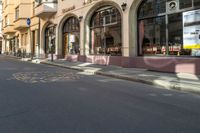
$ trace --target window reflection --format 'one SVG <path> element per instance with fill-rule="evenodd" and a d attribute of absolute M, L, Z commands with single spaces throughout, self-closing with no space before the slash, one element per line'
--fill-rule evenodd
<path fill-rule="evenodd" d="M 63 42 L 64 40 L 63 49 L 63 55 L 65 56 L 67 54 L 79 54 L 80 52 L 80 43 L 79 45 L 80 39 L 80 28 L 78 19 L 75 17 L 71 17 L 67 19 L 63 27 L 63 39 L 64 37 Z"/>
<path fill-rule="evenodd" d="M 172 1 L 170 0 L 143 0 L 143 1 L 138 9 L 138 33 L 139 55 L 163 55 L 161 56 L 170 55 L 177 56 L 192 55 L 191 51 L 195 49 L 195 50 L 200 51 L 197 47 L 193 48 L 192 50 L 190 49 L 184 49 L 183 44 L 183 12 L 187 12 L 192 10 L 190 9 L 197 10 L 200 5 L 200 0 L 179 0 L 179 9 L 176 10 L 170 13 L 166 11 L 166 2 Z M 198 23 L 198 26 L 194 27 L 193 31 L 199 31 L 199 21 L 195 22 L 196 26 Z"/>
<path fill-rule="evenodd" d="M 90 53 L 93 54 L 116 55 L 115 56 L 121 55 L 121 45 L 122 47 L 121 40 L 121 16 L 119 12 L 116 8 L 112 7 L 108 6 L 110 7 L 103 7 L 99 9 L 99 10 L 95 12 L 91 20 L 91 32 L 90 30 L 91 38 Z"/>
<path fill-rule="evenodd" d="M 154 54 L 154 55 L 158 54 L 162 54 L 162 47 L 164 47 L 166 46 L 165 25 L 165 17 L 160 17 L 156 18 L 153 18 L 139 21 L 139 31 L 140 39 L 139 37 L 140 45 L 140 55 L 145 54 Z"/>
<path fill-rule="evenodd" d="M 200 6 L 200 0 L 193 0 L 194 2 L 194 6 Z"/>
<path fill-rule="evenodd" d="M 145 0 L 142 4 L 139 9 L 139 18 L 150 17 L 150 16 L 154 16 L 158 14 L 163 13 L 165 12 L 166 8 L 165 3 L 166 5 L 166 0 Z"/>
<path fill-rule="evenodd" d="M 168 51 L 169 53 L 167 54 L 172 55 L 178 55 L 180 54 L 185 55 L 189 55 L 191 50 L 187 50 L 183 49 L 183 34 L 182 17 L 182 13 L 178 13 L 176 14 L 172 14 L 168 16 L 169 22 L 169 29 L 168 27 L 169 33 L 168 32 L 169 36 L 168 43 L 169 47 Z"/>
<path fill-rule="evenodd" d="M 46 54 L 55 53 L 55 26 L 50 24 L 46 29 L 45 32 L 45 52 Z"/>
<path fill-rule="evenodd" d="M 181 0 L 179 1 L 180 5 L 180 9 L 192 7 L 192 0 Z"/>

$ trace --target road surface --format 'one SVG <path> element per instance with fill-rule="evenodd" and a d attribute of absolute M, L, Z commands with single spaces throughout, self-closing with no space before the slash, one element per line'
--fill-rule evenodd
<path fill-rule="evenodd" d="M 200 96 L 176 91 L 167 90 L 160 88 L 156 88 L 152 86 L 108 77 L 98 76 L 72 70 L 39 64 L 35 64 L 24 62 L 4 56 L 0 56 L 0 133 L 200 133 Z"/>

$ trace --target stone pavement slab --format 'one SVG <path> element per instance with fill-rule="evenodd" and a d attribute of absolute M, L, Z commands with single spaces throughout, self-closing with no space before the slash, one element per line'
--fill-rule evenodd
<path fill-rule="evenodd" d="M 124 68 L 117 66 L 112 66 L 98 65 L 90 63 L 80 62 L 71 62 L 64 60 L 56 60 L 53 62 L 51 62 L 47 60 L 42 60 L 41 63 L 65 68 L 72 69 L 84 72 L 91 74 L 94 74 L 106 76 L 117 78 L 127 80 L 144 83 L 147 84 L 158 86 L 165 89 L 171 89 L 180 90 L 188 92 L 199 93 L 200 95 L 200 75 L 196 75 L 184 73 L 165 73 L 161 72 L 149 71 L 145 69 L 135 68 Z"/>
<path fill-rule="evenodd" d="M 150 71 L 145 69 L 137 68 L 123 68 L 118 66 L 114 66 L 108 65 L 110 66 L 91 64 L 93 63 L 79 62 L 71 62 L 64 60 L 54 60 L 54 62 L 44 59 L 46 60 L 39 59 L 35 59 L 30 62 L 38 64 L 40 63 L 71 69 L 81 71 L 85 73 L 92 74 L 107 76 L 131 81 L 139 82 L 152 85 L 158 86 L 164 89 L 173 89 L 178 90 L 200 94 L 200 75 L 196 75 L 185 73 L 166 73 L 162 72 Z M 22 59 L 14 57 L 15 56 L 9 56 L 16 59 L 20 59 L 22 61 L 30 61 L 30 59 L 28 58 L 22 58 Z"/>

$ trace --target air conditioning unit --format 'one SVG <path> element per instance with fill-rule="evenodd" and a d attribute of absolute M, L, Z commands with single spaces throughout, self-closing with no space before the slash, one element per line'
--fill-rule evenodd
<path fill-rule="evenodd" d="M 169 13 L 177 12 L 179 9 L 179 0 L 169 0 L 171 1 L 167 1 L 166 4 L 166 12 Z"/>

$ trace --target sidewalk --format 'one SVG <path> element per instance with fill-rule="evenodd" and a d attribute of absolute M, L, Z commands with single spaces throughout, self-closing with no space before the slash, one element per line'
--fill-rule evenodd
<path fill-rule="evenodd" d="M 133 81 L 158 86 L 165 89 L 172 89 L 184 91 L 188 92 L 199 93 L 200 95 L 200 75 L 195 75 L 183 73 L 177 73 L 179 74 L 171 73 L 166 73 L 149 71 L 144 69 L 134 68 L 124 68 L 116 66 L 109 66 L 97 65 L 89 63 L 81 62 L 71 62 L 64 60 L 55 60 L 54 62 L 46 61 L 41 61 L 42 64 L 52 65 L 75 70 L 82 71 L 89 74 L 93 74 L 107 76 L 111 77 L 116 78 Z"/>

